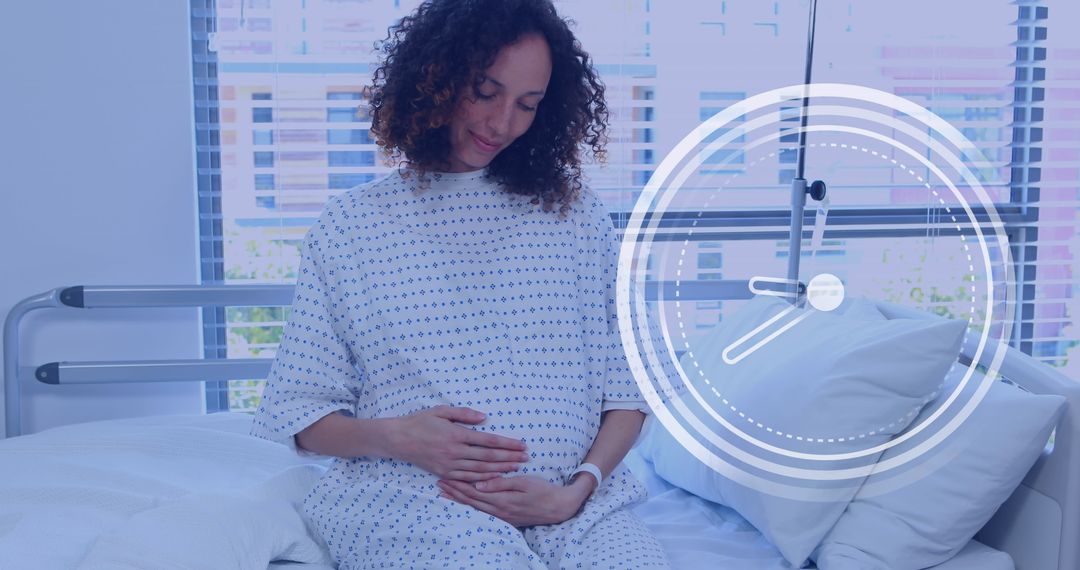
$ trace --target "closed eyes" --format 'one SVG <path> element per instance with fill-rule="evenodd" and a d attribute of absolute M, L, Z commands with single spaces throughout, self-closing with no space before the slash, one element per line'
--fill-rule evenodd
<path fill-rule="evenodd" d="M 494 99 L 497 95 L 497 93 L 493 93 L 489 94 L 483 92 L 478 89 L 474 89 L 474 93 L 477 99 L 486 101 Z M 537 108 L 536 106 L 531 106 L 524 103 L 519 103 L 518 107 L 527 112 L 535 112 Z"/>

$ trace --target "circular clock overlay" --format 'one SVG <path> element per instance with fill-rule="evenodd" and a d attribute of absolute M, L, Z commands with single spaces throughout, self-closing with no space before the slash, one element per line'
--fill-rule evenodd
<path fill-rule="evenodd" d="M 620 332 L 632 372 L 657 421 L 689 453 L 727 479 L 778 496 L 825 502 L 860 489 L 862 493 L 884 492 L 920 478 L 957 453 L 950 440 L 993 383 L 1011 331 L 1013 282 L 1007 236 L 997 205 L 1008 204 L 1007 162 L 985 155 L 947 119 L 965 104 L 925 108 L 912 99 L 857 85 L 822 83 L 784 87 L 729 103 L 680 140 L 658 166 L 635 203 L 621 245 L 616 285 Z M 902 351 L 925 345 L 928 361 L 936 339 L 896 328 L 896 318 L 922 322 L 964 321 L 963 352 L 981 365 L 975 369 L 956 363 L 930 386 L 905 375 L 906 365 L 925 371 L 922 355 L 904 359 Z M 828 183 L 825 202 L 806 197 L 798 292 L 787 278 L 792 183 L 802 134 L 805 138 L 805 178 Z"/>

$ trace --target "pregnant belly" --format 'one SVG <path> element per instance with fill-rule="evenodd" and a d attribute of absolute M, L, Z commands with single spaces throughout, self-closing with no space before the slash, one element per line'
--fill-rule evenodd
<path fill-rule="evenodd" d="M 468 406 L 485 411 L 486 417 L 482 424 L 470 426 L 458 424 L 475 431 L 494 434 L 521 441 L 526 445 L 529 458 L 518 471 L 505 474 L 505 476 L 524 475 L 536 476 L 557 484 L 563 484 L 566 476 L 580 464 L 588 450 L 596 433 L 598 418 L 593 419 L 565 405 L 552 405 L 548 407 L 515 407 L 506 402 L 493 401 L 482 407 Z M 439 478 L 408 462 L 392 459 L 357 458 L 350 460 L 339 460 L 334 469 L 343 483 L 350 484 L 377 479 L 416 488 L 433 486 Z"/>
<path fill-rule="evenodd" d="M 559 405 L 553 405 L 545 409 L 541 407 L 509 410 L 503 410 L 493 405 L 494 411 L 489 413 L 486 421 L 473 429 L 519 440 L 526 444 L 529 459 L 518 473 L 538 476 L 560 484 L 567 475 L 580 464 L 588 450 L 596 433 L 596 421 L 575 410 Z"/>

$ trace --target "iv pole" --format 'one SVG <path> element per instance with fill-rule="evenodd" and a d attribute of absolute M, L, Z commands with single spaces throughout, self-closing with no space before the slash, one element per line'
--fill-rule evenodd
<path fill-rule="evenodd" d="M 813 51 L 817 0 L 811 0 L 810 9 L 805 71 L 804 92 L 801 110 L 801 128 L 797 153 L 797 170 L 791 185 L 791 220 L 789 238 L 788 281 L 794 288 L 794 304 L 799 305 L 805 288 L 799 281 L 799 267 L 802 243 L 803 222 L 807 193 L 816 201 L 821 201 L 826 196 L 826 184 L 819 179 L 808 185 L 804 177 L 806 146 L 806 129 L 808 122 L 809 86 L 811 82 Z"/>

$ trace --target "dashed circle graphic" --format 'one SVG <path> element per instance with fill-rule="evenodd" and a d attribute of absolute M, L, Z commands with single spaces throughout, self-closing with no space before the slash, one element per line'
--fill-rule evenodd
<path fill-rule="evenodd" d="M 995 321 L 993 271 L 982 227 L 990 227 L 1003 258 L 1007 286 L 1013 279 L 999 216 L 967 163 L 980 155 L 974 145 L 944 120 L 913 103 L 895 95 L 860 86 L 841 84 L 811 84 L 786 87 L 755 95 L 717 114 L 685 137 L 661 163 L 640 196 L 628 223 L 620 254 L 617 281 L 617 309 L 623 346 L 645 346 L 644 352 L 626 351 L 634 377 L 658 419 L 687 450 L 718 472 L 741 483 L 776 494 L 799 494 L 801 487 L 779 484 L 733 464 L 699 442 L 676 417 L 677 412 L 690 428 L 733 459 L 749 467 L 796 480 L 850 480 L 899 467 L 937 445 L 953 432 L 970 414 L 994 380 L 1004 352 L 997 343 L 991 356 L 982 358 L 988 346 L 989 323 Z M 972 358 L 987 365 L 986 374 L 972 396 L 950 421 L 917 445 L 885 461 L 825 471 L 784 465 L 749 453 L 714 433 L 689 411 L 664 374 L 650 336 L 637 337 L 635 330 L 648 330 L 642 296 L 631 296 L 631 281 L 640 286 L 642 275 L 632 273 L 634 258 L 651 245 L 644 223 L 648 218 L 651 231 L 684 181 L 703 159 L 735 139 L 734 129 L 720 130 L 731 121 L 768 106 L 800 100 L 804 97 L 843 99 L 879 105 L 918 121 L 947 139 L 952 149 L 933 139 L 922 142 L 954 170 L 985 208 L 991 222 L 982 224 L 975 217 L 966 198 L 940 168 L 904 145 L 901 141 L 867 130 L 841 125 L 810 125 L 797 129 L 785 129 L 785 134 L 802 131 L 861 136 L 881 141 L 915 158 L 947 185 L 967 215 L 981 249 L 981 261 L 987 276 L 986 318 Z M 825 454 L 796 452 L 751 439 L 722 417 L 712 416 L 730 432 L 768 452 L 793 458 L 820 461 L 840 461 L 873 455 L 915 436 L 945 412 L 972 378 L 970 369 L 944 404 L 919 425 L 882 444 L 855 452 Z M 933 193 L 958 230 L 968 261 L 968 270 L 974 276 L 976 263 L 960 223 L 950 206 L 924 178 L 898 160 L 865 146 L 838 142 L 807 144 L 845 149 L 877 156 L 908 172 Z M 896 131 L 911 131 L 917 128 L 891 115 L 883 115 L 859 107 L 809 105 L 808 116 L 832 114 L 886 125 Z M 785 433 L 743 415 L 743 420 L 776 437 L 822 443 L 857 440 L 874 433 L 824 437 Z M 743 134 L 779 118 L 779 112 L 739 123 Z M 707 136 L 722 133 L 676 174 L 675 170 Z M 978 301 L 973 277 L 970 315 L 967 320 L 972 324 Z M 673 411 L 662 399 L 653 383 L 654 374 L 662 392 L 672 398 Z M 668 356 L 674 353 L 669 334 L 662 335 Z M 680 307 L 681 268 L 675 291 L 676 308 Z M 1006 306 L 1011 299 L 1011 287 L 1005 287 Z M 921 406 L 892 423 L 909 419 Z M 683 344 L 687 346 L 684 326 L 679 320 Z M 684 386 L 693 389 L 679 366 Z M 1006 332 L 1011 324 L 1007 311 L 1004 317 Z M 733 404 L 724 400 L 734 413 L 741 413 Z"/>
<path fill-rule="evenodd" d="M 703 400 L 691 383 L 683 384 L 695 399 L 715 421 L 724 426 L 729 432 L 750 443 L 766 451 L 783 454 L 793 458 L 822 461 L 839 460 L 868 456 L 901 443 L 921 432 L 947 409 L 948 403 L 921 424 L 886 443 L 859 451 L 842 453 L 806 453 L 789 450 L 762 441 L 744 432 L 725 418 L 717 414 Z M 863 129 L 837 125 L 816 125 L 802 128 L 798 130 L 825 132 L 837 131 L 871 138 L 888 143 L 920 162 L 930 170 L 937 173 L 939 178 L 946 183 L 961 202 L 967 208 L 966 203 L 953 183 L 931 163 L 927 159 L 906 146 L 874 132 Z M 759 138 L 744 146 L 743 152 L 780 137 L 780 131 Z M 970 371 L 954 391 L 949 403 L 964 389 L 971 375 Z M 720 148 L 720 144 L 714 142 L 706 150 L 699 153 L 698 157 L 712 153 Z M 883 118 L 891 127 L 900 130 L 904 129 L 887 116 Z M 743 124 L 767 123 L 769 115 Z M 672 350 L 669 336 L 665 335 L 664 339 L 668 349 Z M 859 115 L 862 119 L 874 114 L 863 111 Z M 698 428 L 700 434 L 709 437 L 712 433 Z M 816 114 L 820 109 L 810 108 L 810 115 Z M 826 107 L 828 111 L 835 112 L 839 107 Z M 662 318 L 661 324 L 666 330 L 666 323 Z M 831 442 L 826 441 L 822 443 L 837 443 L 836 438 Z M 680 296 L 676 289 L 676 300 Z M 725 164 L 735 156 L 731 155 Z M 919 177 L 920 181 L 925 184 L 925 180 Z M 716 438 L 710 438 L 715 444 Z M 683 172 L 690 170 L 684 167 Z M 679 372 L 684 374 L 680 367 Z"/>
<path fill-rule="evenodd" d="M 677 321 L 681 340 L 692 365 L 696 368 L 699 377 L 709 389 L 731 412 L 750 425 L 771 435 L 795 441 L 821 444 L 850 442 L 885 432 L 899 425 L 905 425 L 928 403 L 937 397 L 943 383 L 939 384 L 937 389 L 914 406 L 904 415 L 874 430 L 853 435 L 841 436 L 794 434 L 769 426 L 749 415 L 724 396 L 701 367 L 693 353 L 683 320 L 681 294 L 683 260 L 701 216 L 722 189 L 730 186 L 741 176 L 763 161 L 776 157 L 777 152 L 773 151 L 756 159 L 747 165 L 745 170 L 731 174 L 708 196 L 692 223 L 678 255 L 674 293 Z M 846 149 L 869 154 L 890 162 L 896 167 L 906 172 L 932 193 L 935 199 L 944 206 L 958 232 L 968 263 L 970 282 L 975 283 L 974 263 L 968 244 L 959 221 L 941 196 L 924 178 L 906 165 L 887 155 L 860 145 L 834 142 L 830 143 L 808 143 L 807 148 L 824 147 Z M 971 307 L 968 319 L 969 325 L 973 322 L 976 300 L 976 287 L 971 285 Z M 796 150 L 796 147 L 786 147 L 780 151 Z M 964 337 L 965 342 L 971 330 L 965 330 Z M 950 366 L 950 373 L 956 365 Z"/>

